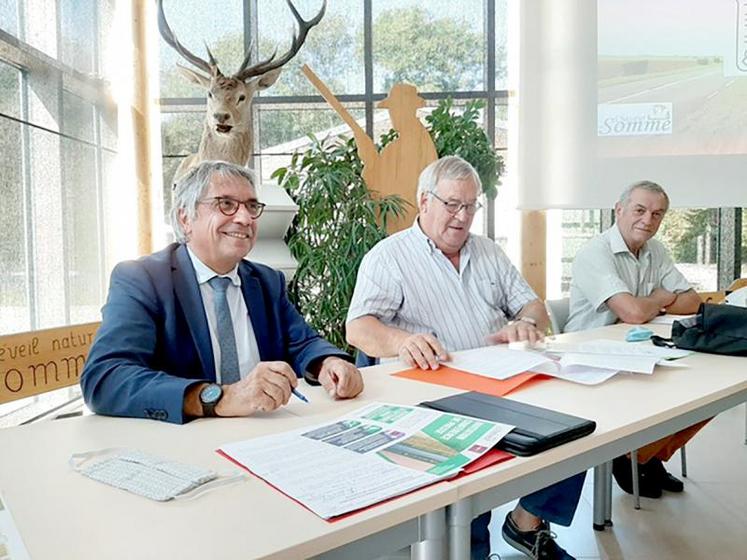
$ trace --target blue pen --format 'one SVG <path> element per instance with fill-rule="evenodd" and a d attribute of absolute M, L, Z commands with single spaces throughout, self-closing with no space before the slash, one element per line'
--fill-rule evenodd
<path fill-rule="evenodd" d="M 292 387 L 292 394 L 296 396 L 296 397 L 304 402 L 309 403 L 309 400 L 301 393 L 296 389 Z"/>

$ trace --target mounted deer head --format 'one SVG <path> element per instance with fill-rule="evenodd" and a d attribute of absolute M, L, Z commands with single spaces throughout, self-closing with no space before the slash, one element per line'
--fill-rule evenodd
<path fill-rule="evenodd" d="M 309 30 L 320 22 L 326 10 L 326 0 L 317 15 L 305 22 L 290 0 L 285 0 L 299 25 L 298 32 L 294 34 L 290 49 L 282 56 L 276 59 L 277 51 L 265 60 L 250 66 L 251 48 L 247 51 L 244 60 L 236 73 L 230 76 L 224 76 L 209 48 L 207 61 L 193 54 L 180 43 L 167 22 L 161 0 L 157 0 L 159 29 L 162 37 L 176 52 L 199 71 L 178 65 L 180 71 L 188 80 L 207 90 L 207 110 L 198 152 L 184 159 L 175 173 L 174 182 L 192 167 L 205 160 L 222 160 L 242 165 L 246 165 L 252 153 L 251 104 L 254 94 L 273 85 L 279 76 L 283 66 L 296 55 L 305 41 Z"/>

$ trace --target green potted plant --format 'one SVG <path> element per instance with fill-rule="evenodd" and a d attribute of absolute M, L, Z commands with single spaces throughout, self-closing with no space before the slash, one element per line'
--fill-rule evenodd
<path fill-rule="evenodd" d="M 358 268 L 363 257 L 375 244 L 386 236 L 386 224 L 391 217 L 398 216 L 406 203 L 398 196 L 379 198 L 372 195 L 361 178 L 362 166 L 354 140 L 334 139 L 317 140 L 312 136 L 312 145 L 306 152 L 293 154 L 289 166 L 277 169 L 272 175 L 297 203 L 299 210 L 286 236 L 286 242 L 298 265 L 295 275 L 288 288 L 289 296 L 310 324 L 332 343 L 341 348 L 347 348 L 344 329 L 346 313 L 354 290 Z"/>
<path fill-rule="evenodd" d="M 336 346 L 350 350 L 345 340 L 344 322 L 355 285 L 358 268 L 363 257 L 376 243 L 385 237 L 387 220 L 401 214 L 406 202 L 398 196 L 379 198 L 370 193 L 361 177 L 363 166 L 354 140 L 341 138 L 318 140 L 311 136 L 312 144 L 308 151 L 293 154 L 290 165 L 277 169 L 272 175 L 294 200 L 300 209 L 286 237 L 287 245 L 299 265 L 289 287 L 289 296 L 310 324 Z M 452 99 L 442 100 L 426 120 L 438 156 L 459 155 L 474 166 L 481 178 L 484 193 L 491 199 L 495 197 L 504 161 L 495 152 L 487 136 L 478 123 L 483 101 L 468 102 L 460 115 L 452 112 Z M 392 129 L 381 137 L 379 148 L 396 138 L 396 132 Z"/>

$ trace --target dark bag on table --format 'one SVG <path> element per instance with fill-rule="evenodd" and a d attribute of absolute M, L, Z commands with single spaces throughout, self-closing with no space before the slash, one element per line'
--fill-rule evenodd
<path fill-rule="evenodd" d="M 672 346 L 682 349 L 708 353 L 721 354 L 737 356 L 747 356 L 747 308 L 724 304 L 715 304 L 703 303 L 694 317 L 676 321 L 672 324 L 671 338 L 667 339 L 656 336 L 652 337 L 652 342 L 658 346 Z"/>

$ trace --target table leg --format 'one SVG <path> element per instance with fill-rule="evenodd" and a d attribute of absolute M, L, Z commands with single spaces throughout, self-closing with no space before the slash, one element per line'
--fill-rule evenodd
<path fill-rule="evenodd" d="M 630 454 L 632 477 L 632 483 L 634 499 L 634 509 L 639 510 L 640 508 L 640 498 L 639 479 L 638 470 L 639 466 L 638 461 L 638 454 L 637 450 L 631 450 Z"/>
<path fill-rule="evenodd" d="M 473 517 L 471 498 L 464 498 L 447 507 L 447 518 L 449 546 L 449 560 L 470 560 L 471 524 Z"/>
<path fill-rule="evenodd" d="M 605 490 L 605 502 L 604 523 L 606 527 L 614 526 L 611 518 L 612 496 L 612 462 L 610 460 L 604 464 Z"/>
<path fill-rule="evenodd" d="M 606 482 L 605 478 L 606 470 L 605 463 L 594 466 L 593 511 L 593 528 L 598 531 L 603 531 L 605 527 L 606 499 Z"/>
<path fill-rule="evenodd" d="M 418 522 L 418 526 L 420 541 L 411 545 L 411 552 L 410 556 L 411 560 L 446 560 L 447 556 L 446 551 L 446 512 L 443 508 L 419 517 Z"/>

